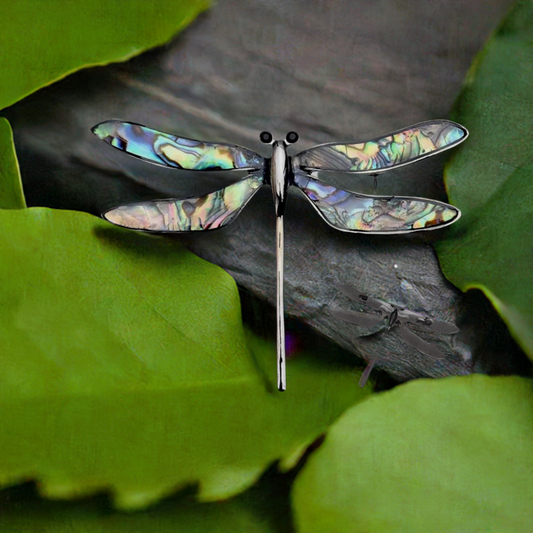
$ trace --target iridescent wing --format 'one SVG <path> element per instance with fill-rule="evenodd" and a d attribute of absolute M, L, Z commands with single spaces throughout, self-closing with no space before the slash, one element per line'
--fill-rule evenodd
<path fill-rule="evenodd" d="M 226 226 L 236 218 L 248 202 L 264 183 L 262 175 L 251 175 L 224 188 L 205 195 L 180 199 L 167 199 L 132 203 L 114 208 L 101 215 L 110 222 L 116 225 L 132 229 L 162 233 L 173 232 L 187 232 L 217 229 Z"/>
<path fill-rule="evenodd" d="M 385 234 L 403 233 L 440 228 L 449 225 L 457 220 L 460 216 L 460 210 L 448 204 L 427 199 L 410 197 L 370 196 L 343 190 L 332 186 L 301 173 L 296 173 L 294 177 L 294 184 L 302 191 L 325 221 L 338 230 L 349 232 Z"/>
<path fill-rule="evenodd" d="M 402 321 L 425 327 L 432 331 L 444 334 L 452 334 L 457 333 L 461 330 L 454 325 L 444 321 L 433 319 L 427 316 L 411 311 L 405 309 L 399 311 L 399 316 Z"/>
<path fill-rule="evenodd" d="M 300 169 L 307 171 L 319 170 L 324 171 L 337 171 L 374 174 L 385 171 L 393 167 L 403 166 L 450 148 L 464 141 L 468 135 L 468 131 L 462 126 L 454 122 L 446 120 L 435 120 L 425 122 L 361 143 L 329 143 L 316 146 L 302 152 L 293 158 L 293 166 L 295 170 Z"/>
<path fill-rule="evenodd" d="M 445 358 L 445 354 L 441 352 L 438 348 L 431 344 L 425 341 L 412 332 L 407 326 L 400 326 L 399 331 L 402 338 L 405 343 L 419 351 L 424 354 L 432 358 L 436 359 L 440 359 Z"/>
<path fill-rule="evenodd" d="M 136 124 L 114 120 L 110 120 L 97 125 L 91 129 L 94 134 L 115 148 L 136 157 L 154 164 L 181 169 L 206 171 L 217 170 L 258 170 L 264 167 L 264 159 L 254 152 L 242 147 L 220 143 L 211 143 L 189 139 L 161 132 Z"/>

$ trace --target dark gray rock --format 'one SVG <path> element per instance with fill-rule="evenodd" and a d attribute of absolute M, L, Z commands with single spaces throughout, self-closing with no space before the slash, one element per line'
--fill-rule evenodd
<path fill-rule="evenodd" d="M 373 2 L 342 0 L 335 2 L 222 0 L 168 46 L 142 55 L 127 63 L 80 72 L 24 100 L 5 113 L 12 122 L 29 204 L 83 210 L 96 214 L 119 203 L 148 198 L 195 195 L 214 190 L 239 174 L 203 176 L 154 167 L 111 149 L 90 133 L 90 127 L 104 119 L 119 118 L 194 138 L 240 144 L 267 155 L 257 135 L 266 128 L 279 137 L 294 129 L 301 137 L 293 152 L 327 141 L 364 140 L 426 119 L 446 117 L 472 60 L 513 0 L 437 2 L 384 0 Z M 285 313 L 343 348 L 367 360 L 377 352 L 382 356 L 377 365 L 398 379 L 468 373 L 472 370 L 507 373 L 516 369 L 511 355 L 518 352 L 495 313 L 476 298 L 469 300 L 443 278 L 430 240 L 446 238 L 446 230 L 411 236 L 386 237 L 345 234 L 328 227 L 298 192 L 291 192 L 286 218 Z M 275 219 L 270 189 L 264 187 L 229 229 L 180 238 L 198 255 L 223 267 L 249 292 L 273 306 L 275 299 Z M 337 294 L 328 277 L 348 283 L 372 296 L 458 324 L 462 331 L 458 338 L 420 333 L 447 353 L 447 359 L 435 363 L 401 342 L 396 332 L 378 333 L 334 320 L 327 310 L 332 301 L 347 308 L 356 308 Z M 443 157 L 435 157 L 381 176 L 377 193 L 413 195 L 446 200 L 442 177 Z M 372 178 L 328 174 L 331 183 L 362 192 L 372 192 Z M 485 340 L 497 329 L 502 340 L 490 344 Z M 484 349 L 475 366 L 471 356 Z"/>

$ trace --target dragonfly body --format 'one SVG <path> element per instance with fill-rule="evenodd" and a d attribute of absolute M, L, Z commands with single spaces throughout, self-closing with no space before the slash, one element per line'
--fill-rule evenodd
<path fill-rule="evenodd" d="M 247 170 L 249 175 L 226 187 L 205 195 L 180 199 L 166 199 L 140 202 L 117 206 L 103 213 L 103 217 L 114 224 L 132 229 L 159 233 L 201 231 L 223 228 L 234 220 L 262 185 L 271 185 L 276 217 L 277 295 L 277 334 L 278 390 L 285 390 L 285 345 L 283 299 L 283 222 L 286 207 L 288 188 L 293 184 L 303 193 L 323 219 L 337 230 L 356 233 L 396 234 L 440 228 L 455 222 L 460 216 L 460 211 L 449 204 L 423 198 L 364 195 L 334 187 L 318 179 L 318 172 L 340 171 L 375 175 L 395 167 L 406 165 L 457 145 L 467 137 L 468 131 L 458 124 L 443 120 L 428 121 L 363 143 L 332 143 L 316 146 L 289 158 L 286 147 L 298 140 L 298 135 L 290 131 L 284 140 L 274 140 L 268 131 L 260 135 L 262 142 L 272 146 L 271 156 L 265 158 L 246 148 L 227 144 L 198 141 L 162 132 L 132 123 L 110 120 L 95 126 L 92 131 L 100 138 L 119 150 L 151 163 L 172 168 L 203 171 L 224 170 Z"/>
<path fill-rule="evenodd" d="M 272 135 L 268 132 L 263 132 L 260 139 L 267 144 L 272 143 L 272 156 L 269 164 L 265 164 L 264 178 L 269 180 L 272 190 L 276 216 L 276 259 L 277 263 L 276 274 L 277 296 L 276 300 L 277 314 L 277 368 L 278 390 L 282 391 L 286 389 L 285 333 L 284 316 L 283 278 L 284 270 L 284 237 L 283 218 L 286 205 L 288 189 L 292 179 L 292 171 L 289 158 L 286 149 L 288 145 L 298 140 L 298 135 L 294 132 L 290 132 L 284 141 L 273 141 Z"/>

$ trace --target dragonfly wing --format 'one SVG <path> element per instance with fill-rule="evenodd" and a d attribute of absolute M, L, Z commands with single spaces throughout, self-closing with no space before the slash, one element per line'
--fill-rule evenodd
<path fill-rule="evenodd" d="M 92 128 L 93 133 L 106 142 L 117 149 L 148 162 L 164 166 L 183 169 L 207 171 L 212 170 L 251 170 L 263 168 L 264 159 L 254 152 L 242 147 L 226 144 L 204 142 L 185 138 L 151 129 L 137 124 L 113 120 L 100 123 Z"/>
<path fill-rule="evenodd" d="M 106 212 L 102 216 L 108 221 L 116 225 L 132 229 L 156 232 L 185 232 L 217 229 L 226 226 L 236 218 L 248 202 L 264 183 L 263 177 L 259 175 L 251 175 L 239 181 L 219 190 L 205 195 L 180 199 L 168 199 L 139 202 L 116 207 Z"/>
<path fill-rule="evenodd" d="M 437 359 L 441 359 L 446 357 L 438 348 L 427 342 L 422 339 L 415 334 L 406 326 L 400 326 L 399 331 L 400 331 L 400 335 L 405 343 L 414 348 L 420 352 L 432 358 Z"/>
<path fill-rule="evenodd" d="M 383 316 L 362 313 L 340 309 L 330 309 L 330 313 L 335 317 L 343 321 L 360 326 L 369 328 L 374 326 L 383 320 Z"/>
<path fill-rule="evenodd" d="M 445 203 L 427 199 L 411 197 L 370 196 L 343 190 L 332 186 L 301 173 L 296 173 L 294 177 L 294 183 L 303 192 L 326 222 L 340 231 L 364 233 L 369 232 L 380 234 L 406 233 L 416 231 L 435 229 L 449 225 L 459 219 L 461 213 L 457 208 Z"/>
<path fill-rule="evenodd" d="M 434 120 L 417 124 L 362 143 L 329 143 L 313 147 L 297 155 L 294 159 L 295 168 L 306 170 L 337 171 L 377 174 L 393 167 L 403 166 L 450 148 L 464 141 L 468 135 L 466 128 L 454 122 L 446 120 Z"/>
<path fill-rule="evenodd" d="M 407 322 L 425 327 L 432 331 L 445 334 L 452 334 L 457 333 L 461 330 L 453 324 L 444 321 L 433 319 L 427 316 L 408 310 L 401 310 L 399 313 L 400 318 Z"/>
<path fill-rule="evenodd" d="M 392 311 L 392 307 L 387 304 L 376 299 L 368 296 L 360 292 L 355 288 L 345 284 L 334 281 L 333 283 L 337 289 L 353 300 L 358 301 L 376 310 L 383 312 L 388 313 Z"/>

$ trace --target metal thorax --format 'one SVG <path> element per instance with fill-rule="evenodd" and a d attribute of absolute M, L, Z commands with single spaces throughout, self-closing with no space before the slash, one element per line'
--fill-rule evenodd
<path fill-rule="evenodd" d="M 300 136 L 295 132 L 289 132 L 286 136 L 285 140 L 279 141 L 274 141 L 271 133 L 265 131 L 260 134 L 260 138 L 263 143 L 272 145 L 272 156 L 270 160 L 266 159 L 265 170 L 265 179 L 269 181 L 272 190 L 276 216 L 281 217 L 284 215 L 287 197 L 288 188 L 292 182 L 292 172 L 291 161 L 285 149 L 290 145 L 296 143 Z"/>
<path fill-rule="evenodd" d="M 444 228 L 460 218 L 460 210 L 448 204 L 430 199 L 404 196 L 365 195 L 335 187 L 320 179 L 318 173 L 339 172 L 375 176 L 390 169 L 409 164 L 451 148 L 465 140 L 469 133 L 461 125 L 447 120 L 430 120 L 361 142 L 329 143 L 312 147 L 292 157 L 287 156 L 286 147 L 298 141 L 298 135 L 291 131 L 283 141 L 274 141 L 271 133 L 263 132 L 260 136 L 261 142 L 272 145 L 270 157 L 264 157 L 244 147 L 223 143 L 201 141 L 159 131 L 138 124 L 110 119 L 95 126 L 92 130 L 98 137 L 117 149 L 150 163 L 172 168 L 204 172 L 215 171 L 247 171 L 247 175 L 227 186 L 204 195 L 137 202 L 114 206 L 101 215 L 115 225 L 141 231 L 163 233 L 206 231 L 225 227 L 234 220 L 263 185 L 271 185 L 276 214 L 277 298 L 277 367 L 279 391 L 286 389 L 285 338 L 283 300 L 283 221 L 287 200 L 288 187 L 296 186 L 327 224 L 340 231 L 355 233 L 400 234 Z"/>

